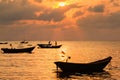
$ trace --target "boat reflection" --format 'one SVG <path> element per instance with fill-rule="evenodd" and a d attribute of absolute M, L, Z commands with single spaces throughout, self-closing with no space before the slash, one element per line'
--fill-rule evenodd
<path fill-rule="evenodd" d="M 105 71 L 101 72 L 87 73 L 83 74 L 84 73 L 80 74 L 82 73 L 77 73 L 63 72 L 57 71 L 56 73 L 56 77 L 61 80 L 72 80 L 73 79 L 82 80 L 80 79 L 85 80 L 93 80 L 93 79 L 97 80 L 95 79 L 100 80 L 105 80 L 106 79 L 111 80 L 111 74 L 109 72 Z"/>

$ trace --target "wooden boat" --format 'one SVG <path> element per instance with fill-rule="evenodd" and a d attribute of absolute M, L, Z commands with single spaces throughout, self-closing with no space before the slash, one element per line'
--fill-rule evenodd
<path fill-rule="evenodd" d="M 58 45 L 46 44 L 36 44 L 41 48 L 59 48 L 63 45 Z"/>
<path fill-rule="evenodd" d="M 24 41 L 19 42 L 22 43 L 27 44 L 29 42 L 27 41 L 24 40 Z"/>
<path fill-rule="evenodd" d="M 103 70 L 111 60 L 113 58 L 110 56 L 104 59 L 93 62 L 87 63 L 77 63 L 63 62 L 59 62 L 61 61 L 54 62 L 58 68 L 59 67 L 63 72 L 76 72 L 85 73 L 94 72 L 98 72 L 103 71 Z"/>
<path fill-rule="evenodd" d="M 0 42 L 0 44 L 8 44 L 8 42 Z"/>
<path fill-rule="evenodd" d="M 14 48 L 1 48 L 1 50 L 5 53 L 19 53 L 26 52 L 31 53 L 32 51 L 35 47 L 30 47 L 26 48 L 16 48 L 18 49 Z"/>

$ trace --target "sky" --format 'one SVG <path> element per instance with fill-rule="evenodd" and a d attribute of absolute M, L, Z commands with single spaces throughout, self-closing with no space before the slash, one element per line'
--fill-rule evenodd
<path fill-rule="evenodd" d="M 0 0 L 0 41 L 21 40 L 50 40 L 69 41 L 90 40 L 120 40 L 120 0 Z"/>

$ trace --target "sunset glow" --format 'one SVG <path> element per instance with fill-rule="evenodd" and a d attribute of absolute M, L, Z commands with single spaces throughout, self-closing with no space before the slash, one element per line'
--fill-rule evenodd
<path fill-rule="evenodd" d="M 0 37 L 1 40 L 9 40 L 13 39 L 18 40 L 22 38 L 21 36 L 25 34 L 29 35 L 28 39 L 37 40 L 49 40 L 47 39 L 56 40 L 119 40 L 120 38 L 118 34 L 119 34 L 120 30 L 120 22 L 119 24 L 120 19 L 117 17 L 120 17 L 120 0 L 92 0 L 94 1 L 86 0 L 0 0 L 0 6 L 1 10 L 0 15 L 0 33 L 2 34 Z M 17 35 L 16 32 L 12 31 L 13 29 L 17 31 Z M 9 36 L 13 36 L 14 34 L 14 39 Z"/>
<path fill-rule="evenodd" d="M 61 2 L 57 5 L 62 7 L 66 5 L 66 3 L 65 2 Z"/>

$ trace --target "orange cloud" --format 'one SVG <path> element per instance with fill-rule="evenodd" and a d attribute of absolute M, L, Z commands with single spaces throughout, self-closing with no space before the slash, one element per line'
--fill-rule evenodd
<path fill-rule="evenodd" d="M 111 32 L 109 31 L 115 32 L 116 29 L 117 31 L 117 32 L 112 34 L 115 35 L 115 39 L 117 39 L 117 37 L 119 37 L 116 33 L 118 33 L 120 31 L 119 24 L 120 26 L 119 21 L 120 21 L 118 17 L 120 17 L 120 1 L 118 0 L 71 0 L 1 0 L 0 3 L 0 11 L 1 9 L 0 16 L 0 30 L 2 34 L 0 38 L 1 39 L 8 39 L 14 34 L 14 39 L 19 39 L 23 37 L 21 36 L 25 34 L 30 35 L 26 37 L 29 39 L 46 40 L 50 39 L 59 40 L 76 40 L 95 39 L 101 38 L 106 39 L 104 38 L 111 34 Z M 16 32 L 17 30 L 17 34 L 14 33 L 15 32 L 10 32 L 14 29 Z M 7 31 L 9 26 L 9 33 L 6 33 L 5 29 Z M 106 36 L 100 33 L 106 33 Z M 98 33 L 97 33 L 94 31 L 98 31 Z M 22 31 L 23 29 L 23 33 L 21 33 Z M 100 38 L 97 36 L 101 36 Z M 114 37 L 113 35 L 112 39 Z M 3 28 L 4 26 L 4 30 Z"/>

